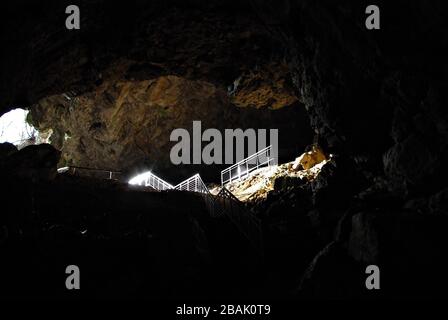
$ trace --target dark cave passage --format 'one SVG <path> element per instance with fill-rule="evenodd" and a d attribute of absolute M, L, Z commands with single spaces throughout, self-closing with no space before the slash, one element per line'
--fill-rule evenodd
<path fill-rule="evenodd" d="M 62 175 L 50 182 L 38 182 L 23 188 L 21 182 L 10 182 L 11 193 L 20 192 L 24 200 L 20 206 L 14 198 L 4 204 L 6 208 L 15 208 L 14 216 L 3 216 L 7 227 L 6 238 L 2 242 L 2 251 L 8 258 L 1 264 L 2 284 L 1 294 L 16 298 L 21 296 L 54 298 L 73 297 L 106 297 L 110 298 L 143 297 L 155 299 L 229 297 L 237 294 L 242 296 L 258 294 L 264 284 L 254 282 L 263 275 L 263 268 L 259 259 L 253 260 L 254 251 L 227 218 L 211 219 L 200 196 L 192 193 L 135 190 L 117 182 L 90 178 L 73 177 Z M 69 292 L 59 283 L 65 276 L 62 270 L 76 260 L 79 266 L 87 271 L 83 276 L 87 286 L 79 296 Z M 10 274 L 21 274 L 20 279 Z"/>

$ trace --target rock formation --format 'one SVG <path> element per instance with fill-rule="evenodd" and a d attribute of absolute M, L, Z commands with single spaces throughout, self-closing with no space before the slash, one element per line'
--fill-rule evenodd
<path fill-rule="evenodd" d="M 190 80 L 175 76 L 163 76 L 152 80 L 117 82 L 107 79 L 93 91 L 73 97 L 62 94 L 44 98 L 31 108 L 30 121 L 40 132 L 51 132 L 50 142 L 64 153 L 60 166 L 70 165 L 121 170 L 139 167 L 145 164 L 160 171 L 169 168 L 176 170 L 170 159 L 170 151 L 176 142 L 169 141 L 172 131 L 178 128 L 184 128 L 191 132 L 192 122 L 200 119 L 203 129 L 216 128 L 222 131 L 226 128 L 256 128 L 277 127 L 283 142 L 288 141 L 289 135 L 304 136 L 290 143 L 283 143 L 282 148 L 293 152 L 306 144 L 310 131 L 302 105 L 283 105 L 284 109 L 257 114 L 255 110 L 239 108 L 231 104 L 225 91 L 207 82 Z M 303 120 L 292 126 L 280 119 L 301 116 Z"/>

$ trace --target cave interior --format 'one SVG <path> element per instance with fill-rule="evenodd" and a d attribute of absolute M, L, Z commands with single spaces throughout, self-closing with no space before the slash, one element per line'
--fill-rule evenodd
<path fill-rule="evenodd" d="M 447 181 L 448 139 L 448 68 L 447 1 L 375 1 L 381 12 L 381 29 L 369 30 L 365 26 L 367 2 L 296 0 L 123 1 L 77 0 L 81 13 L 80 30 L 67 30 L 65 26 L 67 1 L 17 1 L 0 3 L 2 14 L 0 70 L 0 116 L 18 108 L 27 135 L 0 143 L 0 253 L 0 298 L 67 298 L 230 299 L 362 299 L 446 298 L 448 233 L 448 188 Z M 192 134 L 193 121 L 201 121 L 202 131 L 212 127 L 220 132 L 230 129 L 278 130 L 278 167 L 275 175 L 269 177 L 269 189 L 237 202 L 259 222 L 260 239 L 256 246 L 230 215 L 211 216 L 203 197 L 196 193 L 129 186 L 128 181 L 137 174 L 150 170 L 174 185 L 198 172 L 209 188 L 220 189 L 220 172 L 230 164 L 173 163 L 169 155 L 175 143 L 169 138 L 174 129 L 183 128 Z M 68 290 L 64 285 L 69 264 L 80 267 L 82 290 Z M 366 266 L 377 265 L 381 271 L 381 290 L 366 290 Z M 257 177 L 243 184 L 232 186 L 231 192 L 255 186 Z M 79 168 L 62 174 L 57 168 Z"/>

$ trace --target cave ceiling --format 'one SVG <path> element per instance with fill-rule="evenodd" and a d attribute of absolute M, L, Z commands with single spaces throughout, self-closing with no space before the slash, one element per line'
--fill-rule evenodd
<path fill-rule="evenodd" d="M 173 129 L 191 127 L 191 122 L 198 119 L 211 128 L 280 128 L 284 135 L 301 135 L 300 143 L 294 142 L 284 146 L 293 155 L 311 141 L 311 133 L 306 115 L 301 104 L 294 88 L 281 41 L 270 32 L 249 4 L 237 4 L 230 2 L 224 5 L 218 2 L 183 4 L 175 1 L 171 4 L 159 2 L 147 3 L 133 1 L 127 6 L 99 1 L 86 1 L 83 5 L 82 29 L 73 33 L 57 27 L 59 20 L 42 11 L 43 19 L 24 17 L 17 11 L 10 11 L 11 19 L 20 17 L 16 28 L 10 35 L 9 52 L 18 52 L 2 59 L 3 69 L 12 76 L 1 85 L 1 105 L 4 110 L 18 106 L 31 109 L 29 121 L 42 132 L 51 132 L 50 142 L 64 153 L 60 165 L 75 165 L 118 169 L 128 169 L 141 162 L 169 164 L 170 133 Z M 299 113 L 303 119 L 296 124 L 287 125 L 283 119 L 296 118 Z M 279 116 L 273 117 L 271 111 L 291 106 Z M 64 10 L 64 4 L 54 2 L 55 10 Z M 253 109 L 262 111 L 258 114 L 240 109 Z M 17 35 L 22 41 L 15 42 Z"/>

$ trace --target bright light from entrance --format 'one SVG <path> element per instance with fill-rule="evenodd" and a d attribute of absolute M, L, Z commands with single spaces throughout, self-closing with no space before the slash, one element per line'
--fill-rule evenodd
<path fill-rule="evenodd" d="M 21 109 L 15 109 L 7 113 L 6 113 L 0 117 L 0 143 L 7 142 L 13 143 L 15 145 L 19 145 L 34 137 L 37 135 L 37 131 L 31 126 L 26 122 L 26 118 L 29 111 Z"/>
<path fill-rule="evenodd" d="M 130 179 L 128 183 L 132 185 L 142 185 L 145 181 L 146 180 L 152 175 L 150 171 L 143 173 L 136 176 L 131 179 Z"/>

